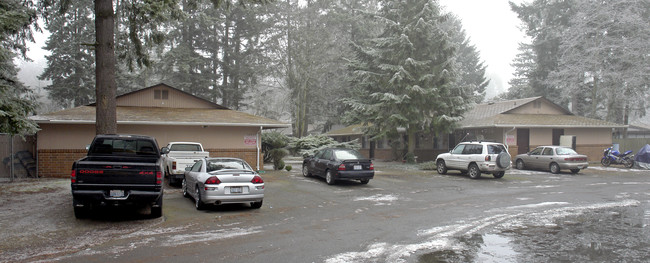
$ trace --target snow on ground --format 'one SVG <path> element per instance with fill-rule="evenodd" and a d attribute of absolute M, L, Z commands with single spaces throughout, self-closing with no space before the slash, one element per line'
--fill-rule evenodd
<path fill-rule="evenodd" d="M 458 221 L 449 225 L 437 226 L 427 229 L 422 229 L 414 233 L 416 242 L 408 244 L 392 244 L 384 242 L 373 243 L 367 246 L 366 250 L 341 253 L 328 258 L 325 262 L 330 263 L 355 262 L 407 262 L 410 256 L 420 251 L 443 250 L 456 250 L 463 249 L 463 245 L 458 242 L 455 237 L 474 234 L 489 229 L 505 230 L 528 225 L 545 226 L 553 226 L 555 219 L 573 215 L 578 215 L 590 210 L 638 205 L 640 201 L 632 200 L 622 200 L 622 201 L 583 205 L 575 205 L 565 202 L 546 202 L 519 206 L 507 207 L 508 210 L 516 210 L 517 212 L 506 214 L 496 214 L 481 218 L 472 218 Z M 491 213 L 498 212 L 496 209 L 484 213 Z M 646 213 L 646 217 L 650 218 L 650 213 Z"/>

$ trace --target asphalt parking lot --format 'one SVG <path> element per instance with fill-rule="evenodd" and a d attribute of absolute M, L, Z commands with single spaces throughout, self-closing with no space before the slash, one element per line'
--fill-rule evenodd
<path fill-rule="evenodd" d="M 649 261 L 650 213 L 650 171 L 593 166 L 577 174 L 511 170 L 500 180 L 487 175 L 475 181 L 459 174 L 439 175 L 434 171 L 421 171 L 414 166 L 397 163 L 376 163 L 376 177 L 365 186 L 353 181 L 345 181 L 330 187 L 322 179 L 302 177 L 297 163 L 291 171 L 268 171 L 261 174 L 266 182 L 265 200 L 262 209 L 251 209 L 244 205 L 218 206 L 203 212 L 195 210 L 191 199 L 183 198 L 179 188 L 166 187 L 162 219 L 148 219 L 145 211 L 118 208 L 99 210 L 90 219 L 78 220 L 73 217 L 68 179 L 42 179 L 0 184 L 0 262 L 104 262 L 109 261 L 132 262 L 400 262 L 483 262 L 612 261 L 645 262 Z"/>

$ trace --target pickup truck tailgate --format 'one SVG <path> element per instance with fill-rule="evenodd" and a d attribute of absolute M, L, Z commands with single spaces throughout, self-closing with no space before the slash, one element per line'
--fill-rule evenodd
<path fill-rule="evenodd" d="M 112 162 L 103 161 L 99 158 L 92 158 L 90 157 L 85 160 L 80 161 L 76 170 L 76 182 L 82 184 L 100 184 L 125 185 L 160 184 L 161 176 L 161 172 L 160 163 L 156 163 L 156 159 L 146 158 L 122 158 L 117 165 L 113 157 Z"/>

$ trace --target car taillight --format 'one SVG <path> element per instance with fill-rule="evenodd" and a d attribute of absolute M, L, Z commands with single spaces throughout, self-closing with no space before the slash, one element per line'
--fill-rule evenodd
<path fill-rule="evenodd" d="M 369 167 L 369 170 L 374 170 L 374 165 L 372 162 Z"/>
<path fill-rule="evenodd" d="M 177 168 L 176 164 L 177 166 L 176 161 L 173 161 L 172 164 L 172 169 L 175 170 L 176 170 L 176 166 Z"/>
<path fill-rule="evenodd" d="M 260 184 L 264 183 L 263 179 L 258 175 L 256 175 L 251 181 L 251 183 L 256 184 Z"/>
<path fill-rule="evenodd" d="M 491 156 L 490 155 L 486 155 L 485 157 L 485 161 L 491 161 Z"/>
<path fill-rule="evenodd" d="M 566 158 L 563 160 L 568 161 L 586 161 L 586 158 Z"/>
<path fill-rule="evenodd" d="M 345 164 L 341 164 L 340 166 L 339 164 L 338 170 L 341 171 L 345 171 L 346 169 L 346 168 Z"/>
<path fill-rule="evenodd" d="M 209 177 L 205 182 L 205 184 L 219 184 L 222 182 L 215 176 L 211 176 L 213 177 Z"/>
<path fill-rule="evenodd" d="M 162 178 L 162 173 L 161 171 L 157 171 L 156 174 L 156 184 L 162 184 L 163 179 Z"/>
<path fill-rule="evenodd" d="M 76 183 L 76 173 L 74 169 L 71 171 L 71 183 Z"/>

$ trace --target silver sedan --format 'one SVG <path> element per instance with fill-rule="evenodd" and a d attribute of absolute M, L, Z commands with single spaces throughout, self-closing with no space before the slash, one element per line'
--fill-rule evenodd
<path fill-rule="evenodd" d="M 182 192 L 185 197 L 192 197 L 195 201 L 196 209 L 199 210 L 205 209 L 207 205 L 215 205 L 237 203 L 249 203 L 252 208 L 260 208 L 263 202 L 265 185 L 263 180 L 244 160 L 235 158 L 203 158 L 195 163 L 192 167 L 186 169 L 182 183 Z"/>
<path fill-rule="evenodd" d="M 582 169 L 586 169 L 588 166 L 587 156 L 579 154 L 571 148 L 560 146 L 540 146 L 528 153 L 516 155 L 515 160 L 516 168 L 521 170 L 524 169 L 538 169 L 549 170 L 555 174 L 559 173 L 561 169 L 569 170 L 573 173 L 577 173 Z"/>

